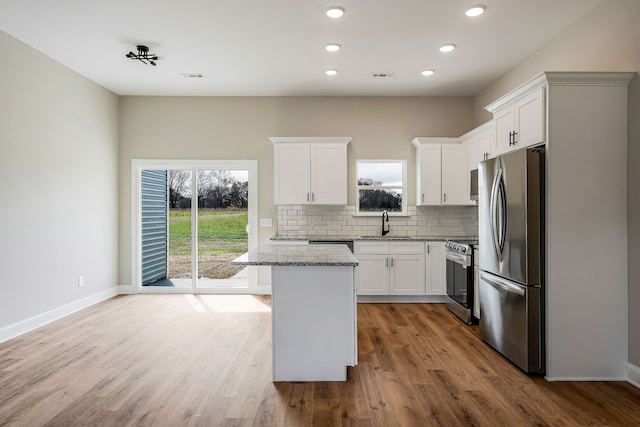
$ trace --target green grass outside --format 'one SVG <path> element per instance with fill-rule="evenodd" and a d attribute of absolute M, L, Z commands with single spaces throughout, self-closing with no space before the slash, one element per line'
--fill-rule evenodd
<path fill-rule="evenodd" d="M 247 235 L 245 229 L 248 219 L 248 210 L 212 210 L 200 209 L 198 213 L 199 255 L 212 255 L 228 253 L 244 253 L 247 249 Z M 169 247 L 170 255 L 187 255 L 191 253 L 191 210 L 171 210 L 169 216 Z"/>

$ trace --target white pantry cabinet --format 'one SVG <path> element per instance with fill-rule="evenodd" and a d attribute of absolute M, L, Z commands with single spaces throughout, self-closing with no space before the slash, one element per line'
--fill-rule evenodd
<path fill-rule="evenodd" d="M 417 190 L 416 201 L 416 206 L 441 205 L 471 205 L 469 198 L 468 163 L 467 144 L 461 144 L 459 138 L 414 138 L 412 143 L 416 148 L 416 186 Z"/>
<path fill-rule="evenodd" d="M 435 242 L 429 240 L 426 244 L 426 295 L 446 295 L 446 269 L 445 246 L 445 242 L 441 241 Z"/>
<path fill-rule="evenodd" d="M 390 241 L 354 241 L 354 253 L 359 262 L 357 291 L 358 295 L 425 295 L 425 247 L 423 241 Z"/>
<path fill-rule="evenodd" d="M 545 87 L 540 87 L 525 94 L 520 98 L 506 105 L 492 104 L 485 108 L 493 114 L 496 136 L 496 156 L 518 149 L 542 143 L 545 141 Z"/>
<path fill-rule="evenodd" d="M 350 141 L 351 137 L 271 137 L 274 147 L 274 201 L 275 205 L 292 204 L 347 205 L 347 145 Z"/>

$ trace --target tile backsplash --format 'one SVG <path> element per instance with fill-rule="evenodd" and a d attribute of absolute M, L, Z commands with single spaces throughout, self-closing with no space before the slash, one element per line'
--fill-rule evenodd
<path fill-rule="evenodd" d="M 301 238 L 329 236 L 343 236 L 347 238 L 354 238 L 365 235 L 381 235 L 381 216 L 369 217 L 355 216 L 355 206 L 279 205 L 277 209 L 277 233 L 279 238 Z M 424 207 L 408 206 L 408 216 L 397 217 L 391 216 L 389 222 L 390 230 L 389 237 L 398 236 L 416 236 L 428 238 L 451 237 L 467 238 L 478 237 L 478 209 L 474 206 L 428 206 Z"/>

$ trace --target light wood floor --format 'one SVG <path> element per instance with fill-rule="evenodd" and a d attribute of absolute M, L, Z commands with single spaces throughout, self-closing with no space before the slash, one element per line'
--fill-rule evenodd
<path fill-rule="evenodd" d="M 466 326 L 439 304 L 359 304 L 359 365 L 350 370 L 350 380 L 345 383 L 272 383 L 269 298 L 256 296 L 133 295 L 117 297 L 0 345 L 0 425 L 23 426 L 317 426 L 498 426 L 640 425 L 640 390 L 624 382 L 598 383 L 548 383 L 544 379 L 528 377 L 477 338 L 478 328 Z"/>

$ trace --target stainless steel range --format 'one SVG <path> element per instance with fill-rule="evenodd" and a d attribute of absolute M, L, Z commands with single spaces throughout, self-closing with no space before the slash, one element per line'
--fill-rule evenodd
<path fill-rule="evenodd" d="M 446 256 L 447 308 L 468 324 L 478 323 L 478 319 L 473 315 L 474 299 L 474 256 L 473 245 L 477 245 L 478 241 L 449 241 L 445 242 Z"/>

